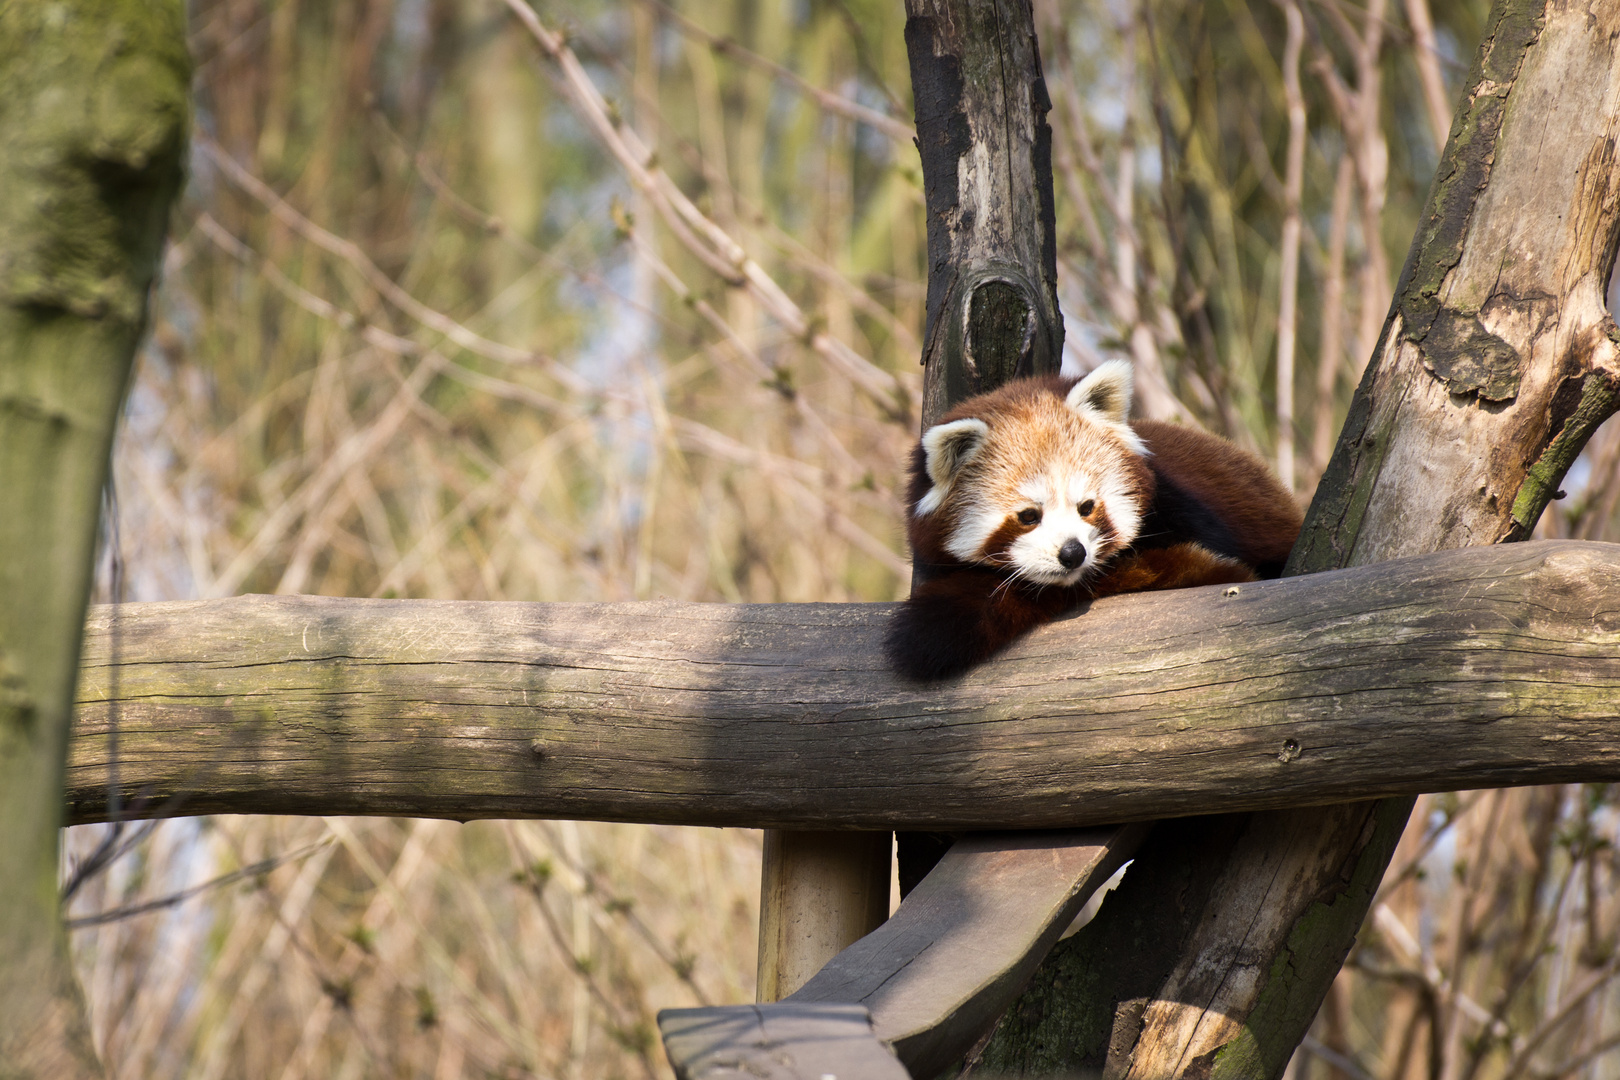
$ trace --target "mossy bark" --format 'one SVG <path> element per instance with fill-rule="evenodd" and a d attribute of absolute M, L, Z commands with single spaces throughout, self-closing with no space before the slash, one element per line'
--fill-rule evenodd
<path fill-rule="evenodd" d="M 57 900 L 57 853 L 70 709 L 112 435 L 145 313 L 168 216 L 181 182 L 189 71 L 182 6 L 175 1 L 78 0 L 48 4 L 0 2 L 0 244 L 0 895 L 0 1077 L 50 1079 L 101 1074 L 70 965 Z"/>
<path fill-rule="evenodd" d="M 1288 568 L 1294 575 L 1456 547 L 1525 539 L 1585 441 L 1620 400 L 1615 327 L 1602 302 L 1620 235 L 1620 94 L 1612 43 L 1620 33 L 1620 6 L 1571 7 L 1533 0 L 1496 0 L 1383 333 Z M 1281 1074 L 1346 955 L 1409 813 L 1408 799 L 1333 808 L 1243 815 L 1225 821 L 1161 827 L 1093 922 L 1059 948 L 984 1054 L 991 1069 L 1016 1075 L 1068 1071 L 1144 1080 L 1164 1076 L 1270 1078 Z M 1145 916 L 1142 896 L 1166 888 L 1186 900 L 1153 908 L 1152 949 L 1125 948 Z M 1188 848 L 1187 830 L 1205 830 L 1216 839 Z"/>

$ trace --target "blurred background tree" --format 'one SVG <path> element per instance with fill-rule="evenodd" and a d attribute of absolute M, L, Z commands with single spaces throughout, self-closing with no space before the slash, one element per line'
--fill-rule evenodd
<path fill-rule="evenodd" d="M 189 34 L 197 70 L 192 171 L 118 446 L 101 599 L 161 600 L 261 591 L 517 600 L 888 601 L 909 589 L 897 493 L 916 426 L 925 273 L 922 204 L 900 4 L 867 0 L 554 0 L 531 26 L 502 3 L 452 0 L 194 0 Z M 72 831 L 66 893 L 97 1042 L 115 1077 L 624 1077 L 668 1075 L 650 1020 L 659 1007 L 752 999 L 759 854 L 757 833 L 574 823 L 216 818 Z M 1485 11 L 1484 0 L 1277 3 L 1273 0 L 1040 0 L 1035 6 L 1051 96 L 1068 371 L 1124 354 L 1137 362 L 1143 412 L 1207 426 L 1269 456 L 1307 499 L 1382 323 Z M 1594 785 L 1424 798 L 1357 948 L 1292 1068 L 1295 1077 L 1620 1076 L 1614 799 Z M 1540 535 L 1620 536 L 1620 434 L 1611 425 L 1592 441 Z"/>

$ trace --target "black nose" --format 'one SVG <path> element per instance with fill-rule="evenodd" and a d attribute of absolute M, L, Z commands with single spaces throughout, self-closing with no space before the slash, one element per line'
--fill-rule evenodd
<path fill-rule="evenodd" d="M 1063 544 L 1058 554 L 1058 560 L 1065 569 L 1073 569 L 1084 563 L 1086 556 L 1086 551 L 1084 547 L 1077 539 L 1071 538 Z"/>

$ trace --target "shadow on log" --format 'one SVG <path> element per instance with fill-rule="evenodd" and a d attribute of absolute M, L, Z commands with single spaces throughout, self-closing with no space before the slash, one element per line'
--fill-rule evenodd
<path fill-rule="evenodd" d="M 1295 579 L 1111 599 L 1032 635 L 1002 658 L 953 681 L 928 686 L 897 680 L 878 659 L 887 605 L 526 604 L 253 597 L 96 610 L 89 623 L 66 795 L 72 822 L 105 820 L 110 786 L 133 816 L 206 813 L 377 814 L 440 817 L 565 817 L 718 826 L 805 828 L 1050 828 L 1342 801 L 1456 788 L 1620 779 L 1620 546 L 1561 541 L 1449 552 Z"/>

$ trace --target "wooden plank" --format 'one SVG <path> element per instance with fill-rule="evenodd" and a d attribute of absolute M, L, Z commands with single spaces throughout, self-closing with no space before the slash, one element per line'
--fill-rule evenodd
<path fill-rule="evenodd" d="M 1131 856 L 1150 826 L 1138 825 L 1081 831 L 983 834 L 960 839 L 886 923 L 832 960 L 787 1002 L 856 1002 L 869 1008 L 876 1035 L 892 1047 L 914 1077 L 931 1077 L 961 1058 L 998 1018 L 1093 893 Z"/>
<path fill-rule="evenodd" d="M 770 1003 L 766 1004 L 662 1010 L 657 1017 L 667 1056 L 678 1080 L 911 1080 L 904 1066 L 874 1033 L 867 1008 L 854 1004 Z"/>
<path fill-rule="evenodd" d="M 1090 896 L 1127 860 L 1151 826 L 1075 831 L 978 834 L 959 840 L 887 922 L 833 958 L 800 989 L 776 1005 L 728 1006 L 663 1011 L 658 1017 L 667 1052 L 678 1076 L 691 1078 L 868 1076 L 881 1072 L 851 1072 L 853 1055 L 870 1055 L 875 1046 L 914 1078 L 932 1077 L 962 1058 L 1008 1005 Z"/>
<path fill-rule="evenodd" d="M 519 604 L 258 597 L 120 608 L 115 681 L 108 609 L 90 621 L 67 781 L 71 821 L 104 820 L 110 774 L 134 813 L 256 812 L 481 817 L 568 817 L 747 827 L 971 830 L 1056 827 L 1331 802 L 1468 787 L 1620 779 L 1620 546 L 1562 541 L 1458 551 L 1255 585 L 1112 598 L 1032 635 L 1002 658 L 951 682 L 919 686 L 886 671 L 878 648 L 888 605 Z M 109 728 L 117 716 L 119 762 L 111 769 Z"/>

